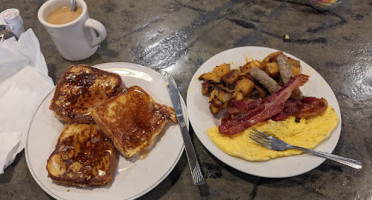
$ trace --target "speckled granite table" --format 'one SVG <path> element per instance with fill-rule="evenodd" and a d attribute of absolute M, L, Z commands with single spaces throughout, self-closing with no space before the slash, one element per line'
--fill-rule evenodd
<path fill-rule="evenodd" d="M 235 47 L 246 46 L 264 46 L 282 50 L 298 57 L 309 64 L 322 75 L 332 88 L 339 102 L 343 121 L 340 139 L 334 153 L 362 161 L 363 167 L 360 171 L 327 160 L 313 171 L 292 178 L 276 179 L 261 178 L 239 172 L 218 160 L 204 148 L 192 131 L 193 140 L 208 185 L 201 187 L 193 186 L 185 154 L 181 159 L 169 176 L 155 188 L 139 199 L 372 199 L 372 170 L 371 166 L 372 156 L 372 31 L 372 2 L 365 0 L 349 0 L 330 11 L 324 12 L 315 11 L 305 0 L 244 0 L 204 0 L 200 1 L 184 0 L 155 1 L 127 0 L 87 0 L 90 16 L 102 22 L 106 27 L 108 36 L 99 49 L 91 58 L 77 62 L 66 61 L 59 55 L 52 41 L 37 19 L 37 10 L 44 1 L 40 0 L 1 0 L 0 10 L 14 7 L 20 10 L 26 28 L 31 27 L 39 39 L 49 70 L 49 74 L 56 83 L 67 66 L 78 63 L 94 64 L 117 61 L 131 62 L 158 69 L 167 68 L 174 76 L 179 86 L 182 96 L 186 98 L 187 87 L 193 74 L 203 62 L 221 51 Z M 0 199 L 51 199 L 34 181 L 27 167 L 23 151 L 0 178 Z M 286 34 L 291 37 L 287 40 L 283 39 Z"/>

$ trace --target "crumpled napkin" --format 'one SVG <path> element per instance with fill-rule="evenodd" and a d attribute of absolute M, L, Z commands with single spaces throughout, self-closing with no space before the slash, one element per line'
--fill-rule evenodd
<path fill-rule="evenodd" d="M 43 55 L 40 50 L 39 41 L 31 29 L 29 29 L 21 35 L 18 41 L 13 37 L 3 41 L 0 45 L 0 128 L 0 174 L 4 173 L 4 169 L 10 165 L 14 160 L 17 154 L 22 151 L 25 146 L 28 132 L 29 126 L 34 114 L 41 102 L 50 91 L 54 88 L 54 84 L 52 80 L 48 75 L 48 70 Z"/>

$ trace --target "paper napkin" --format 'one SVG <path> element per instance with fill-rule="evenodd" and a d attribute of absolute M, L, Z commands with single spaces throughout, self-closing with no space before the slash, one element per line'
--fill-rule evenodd
<path fill-rule="evenodd" d="M 4 169 L 12 163 L 18 153 L 22 151 L 25 146 L 27 137 L 28 129 L 33 116 L 41 102 L 45 97 L 54 87 L 53 81 L 48 75 L 48 70 L 43 55 L 40 50 L 39 41 L 31 29 L 29 29 L 21 35 L 18 41 L 13 37 L 6 40 L 0 43 L 0 128 L 0 174 L 4 173 Z"/>

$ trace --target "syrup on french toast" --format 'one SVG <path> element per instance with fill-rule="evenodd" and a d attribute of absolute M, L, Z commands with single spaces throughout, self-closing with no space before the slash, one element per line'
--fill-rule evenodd
<path fill-rule="evenodd" d="M 55 90 L 54 96 L 51 102 L 50 108 L 59 120 L 72 123 L 94 123 L 91 113 L 94 109 L 94 107 L 104 102 L 105 100 L 117 95 L 123 90 L 123 83 L 120 76 L 117 74 L 105 71 L 85 65 L 69 66 L 58 83 Z"/>
<path fill-rule="evenodd" d="M 47 161 L 47 166 L 48 176 L 53 180 L 64 185 L 70 185 L 83 187 L 97 185 L 105 185 L 112 181 L 117 158 L 117 152 L 113 145 L 112 141 L 94 124 L 74 124 L 66 124 L 56 144 L 55 149 Z"/>
<path fill-rule="evenodd" d="M 174 109 L 166 105 L 163 105 L 155 102 L 154 99 L 139 86 L 133 86 L 126 89 L 126 91 L 96 107 L 95 111 L 93 114 L 94 120 L 97 124 L 112 141 L 117 150 L 125 157 L 130 157 L 139 153 L 152 144 L 155 137 L 160 134 L 169 120 L 177 123 Z"/>

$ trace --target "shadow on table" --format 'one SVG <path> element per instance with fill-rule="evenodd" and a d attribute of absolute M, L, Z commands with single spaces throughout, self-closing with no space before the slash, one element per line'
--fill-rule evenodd
<path fill-rule="evenodd" d="M 13 173 L 15 169 L 15 167 L 20 160 L 24 154 L 24 150 L 22 151 L 18 154 L 17 155 L 13 163 L 5 169 L 4 174 L 1 174 L 0 177 L 0 184 L 7 183 L 9 183 L 12 178 Z"/>

